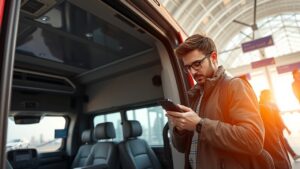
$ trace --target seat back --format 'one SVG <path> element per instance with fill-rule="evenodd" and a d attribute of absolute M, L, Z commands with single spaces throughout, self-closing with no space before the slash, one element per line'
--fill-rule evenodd
<path fill-rule="evenodd" d="M 119 169 L 119 165 L 118 160 L 119 162 L 117 151 L 117 145 L 115 142 L 111 141 L 106 141 L 109 139 L 113 139 L 116 137 L 115 130 L 113 123 L 109 122 L 104 122 L 106 123 L 101 123 L 96 126 L 94 130 L 94 136 L 97 141 L 93 146 L 90 154 L 87 161 L 87 164 L 90 165 L 107 164 L 109 168 L 110 169 Z"/>
<path fill-rule="evenodd" d="M 92 130 L 88 129 L 89 130 L 84 130 L 82 134 L 81 139 L 84 144 L 80 146 L 80 147 L 74 159 L 72 164 L 72 168 L 81 167 L 86 166 L 87 160 L 88 157 L 91 151 L 93 144 L 93 135 Z"/>
<path fill-rule="evenodd" d="M 39 163 L 38 154 L 37 150 L 33 148 L 29 148 L 27 149 L 21 149 L 9 150 L 7 153 L 7 159 L 10 165 L 7 167 L 11 167 L 14 169 L 36 169 L 39 167 Z"/>
<path fill-rule="evenodd" d="M 120 157 L 121 161 L 122 168 L 139 169 L 143 169 L 147 168 L 151 169 L 160 169 L 162 168 L 160 163 L 155 154 L 151 148 L 145 140 L 140 139 L 136 138 L 141 135 L 142 135 L 142 129 L 140 123 L 137 121 L 128 121 L 123 124 L 123 131 L 125 139 L 124 141 L 119 144 Z"/>

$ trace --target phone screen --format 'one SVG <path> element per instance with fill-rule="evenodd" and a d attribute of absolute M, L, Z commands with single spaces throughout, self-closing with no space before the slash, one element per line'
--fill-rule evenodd
<path fill-rule="evenodd" d="M 161 100 L 158 102 L 165 110 L 170 111 L 183 112 L 178 106 L 169 99 L 164 99 L 166 100 Z"/>

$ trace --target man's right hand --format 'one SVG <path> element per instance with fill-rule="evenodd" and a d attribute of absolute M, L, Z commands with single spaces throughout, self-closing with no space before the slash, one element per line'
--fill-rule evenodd
<path fill-rule="evenodd" d="M 178 105 L 182 111 L 183 110 L 185 112 L 181 112 L 167 111 L 167 112 L 166 116 L 169 117 L 169 118 L 173 124 L 179 131 L 184 130 L 194 131 L 197 125 L 201 119 L 198 115 L 198 114 L 194 112 L 191 108 L 178 104 Z"/>

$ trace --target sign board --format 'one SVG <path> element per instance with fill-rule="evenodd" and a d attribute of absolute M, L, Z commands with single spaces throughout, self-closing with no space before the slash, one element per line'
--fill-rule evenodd
<path fill-rule="evenodd" d="M 263 48 L 274 45 L 273 39 L 271 34 L 270 36 L 265 37 L 258 39 L 243 43 L 242 44 L 242 50 L 244 53 L 252 51 L 258 49 Z"/>
<path fill-rule="evenodd" d="M 56 138 L 67 138 L 67 130 L 65 129 L 55 129 L 55 135 L 54 133 L 55 137 Z"/>
<path fill-rule="evenodd" d="M 291 72 L 296 69 L 300 69 L 300 62 L 296 62 L 298 63 L 294 63 L 286 65 L 276 67 L 278 74 L 287 73 L 287 72 Z"/>
<path fill-rule="evenodd" d="M 269 58 L 265 59 L 254 62 L 251 63 L 251 66 L 254 70 L 254 68 L 258 68 L 266 66 L 275 64 L 275 59 L 273 58 Z"/>

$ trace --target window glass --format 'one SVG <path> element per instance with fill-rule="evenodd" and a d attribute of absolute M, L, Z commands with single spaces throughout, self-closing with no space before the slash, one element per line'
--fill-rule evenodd
<path fill-rule="evenodd" d="M 61 4 L 47 12 L 40 18 L 35 20 L 41 23 L 36 25 L 25 22 L 20 22 L 19 27 L 18 37 L 17 52 L 22 54 L 53 61 L 65 64 L 86 70 L 90 70 L 131 56 L 135 54 L 152 48 L 149 44 L 129 33 L 127 29 L 120 26 L 116 26 L 113 22 L 121 20 L 127 23 L 128 21 L 118 14 L 111 15 L 105 12 L 106 17 L 113 17 L 112 21 L 108 21 L 92 14 L 75 5 L 70 4 L 67 2 Z M 67 6 L 69 11 L 69 12 L 77 15 L 68 15 L 66 19 L 63 13 Z M 140 32 L 136 31 L 137 36 L 142 36 Z M 105 6 L 101 6 L 105 10 L 109 10 Z M 56 31 L 62 32 L 58 34 Z M 42 26 L 45 25 L 47 29 Z M 79 25 L 86 25 L 84 26 L 77 26 Z M 133 27 L 132 23 L 129 23 Z"/>
<path fill-rule="evenodd" d="M 33 124 L 14 124 L 13 118 L 9 117 L 8 124 L 8 131 L 6 149 L 7 151 L 15 149 L 30 148 L 36 148 L 39 153 L 44 152 L 52 152 L 58 150 L 62 145 L 62 138 L 55 138 L 55 129 L 65 129 L 66 124 L 66 120 L 64 117 L 52 116 L 46 116 L 41 119 L 39 123 Z"/>
<path fill-rule="evenodd" d="M 161 106 L 157 106 L 153 107 L 150 107 L 138 109 L 130 110 L 126 112 L 128 120 L 138 120 L 141 124 L 143 131 L 141 138 L 146 140 L 147 141 L 149 145 L 158 146 L 164 145 L 163 144 L 163 128 L 167 121 L 167 117 L 165 116 L 165 112 Z"/>
<path fill-rule="evenodd" d="M 105 122 L 112 122 L 114 125 L 116 134 L 116 138 L 113 140 L 118 141 L 124 140 L 123 139 L 123 135 L 121 123 L 121 116 L 119 112 L 115 113 L 113 113 L 102 115 L 95 116 L 94 121 L 94 128 L 97 124 Z"/>

